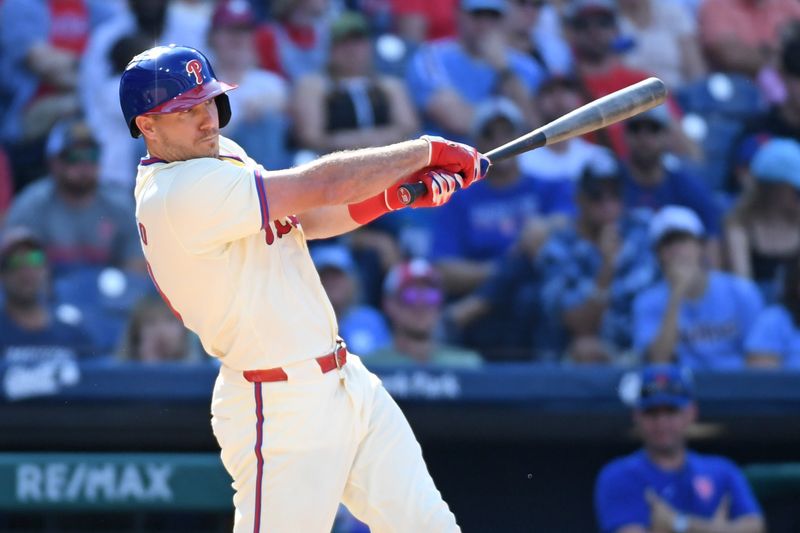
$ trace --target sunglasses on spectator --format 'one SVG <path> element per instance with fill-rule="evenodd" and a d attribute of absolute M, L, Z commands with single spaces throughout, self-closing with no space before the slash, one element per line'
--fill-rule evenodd
<path fill-rule="evenodd" d="M 533 7 L 539 9 L 543 7 L 547 4 L 547 0 L 515 0 L 516 4 L 521 7 Z"/>
<path fill-rule="evenodd" d="M 440 305 L 444 299 L 440 289 L 432 287 L 407 287 L 400 292 L 399 297 L 400 301 L 405 305 L 416 306 L 435 307 Z"/>
<path fill-rule="evenodd" d="M 67 150 L 61 155 L 61 159 L 67 163 L 72 164 L 87 162 L 94 163 L 98 161 L 99 157 L 99 149 L 96 147 L 87 147 L 79 148 L 71 148 Z"/>
<path fill-rule="evenodd" d="M 45 253 L 41 250 L 29 250 L 31 251 L 18 252 L 11 254 L 3 263 L 4 270 L 12 271 L 27 267 L 43 267 L 46 262 L 46 258 Z"/>
<path fill-rule="evenodd" d="M 502 13 L 492 9 L 476 9 L 469 12 L 472 17 L 477 18 L 484 18 L 496 20 L 500 20 L 502 17 Z"/>
<path fill-rule="evenodd" d="M 648 121 L 636 121 L 626 124 L 626 130 L 632 133 L 636 134 L 644 132 L 653 134 L 660 133 L 664 131 L 664 126 L 656 122 Z"/>
<path fill-rule="evenodd" d="M 602 186 L 597 188 L 585 189 L 585 191 L 590 201 L 597 202 L 608 200 L 620 200 L 621 195 L 618 187 L 606 187 Z"/>
<path fill-rule="evenodd" d="M 616 26 L 616 20 L 614 15 L 606 13 L 599 13 L 595 14 L 578 16 L 572 20 L 571 25 L 575 30 L 587 30 L 592 27 L 597 27 L 603 29 L 610 29 Z"/>

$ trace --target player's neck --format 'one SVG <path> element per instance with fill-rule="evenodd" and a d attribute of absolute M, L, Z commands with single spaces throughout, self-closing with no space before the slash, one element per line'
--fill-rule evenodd
<path fill-rule="evenodd" d="M 650 448 L 645 449 L 647 455 L 650 461 L 662 470 L 669 471 L 673 471 L 678 470 L 683 467 L 686 459 L 686 448 L 682 446 L 674 450 L 657 450 Z"/>
<path fill-rule="evenodd" d="M 23 329 L 33 331 L 44 329 L 49 324 L 49 314 L 45 308 L 38 304 L 28 305 L 16 305 L 11 302 L 7 302 L 5 310 L 9 318 Z"/>

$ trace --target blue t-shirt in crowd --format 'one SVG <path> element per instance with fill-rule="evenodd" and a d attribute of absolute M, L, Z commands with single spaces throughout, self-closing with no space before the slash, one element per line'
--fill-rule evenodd
<path fill-rule="evenodd" d="M 495 92 L 499 82 L 497 70 L 481 59 L 470 56 L 457 39 L 444 39 L 421 46 L 409 63 L 406 76 L 410 94 L 419 109 L 425 110 L 434 94 L 445 89 L 451 89 L 469 104 L 476 105 L 491 97 Z M 533 94 L 546 75 L 543 69 L 529 57 L 518 51 L 509 48 L 507 54 L 509 67 L 516 75 L 527 89 Z M 444 133 L 433 125 L 426 125 L 426 132 L 437 134 Z"/>
<path fill-rule="evenodd" d="M 693 368 L 712 369 L 738 369 L 744 366 L 745 340 L 763 307 L 762 297 L 757 287 L 751 280 L 712 270 L 709 274 L 707 291 L 697 300 L 684 300 L 680 307 L 678 319 L 678 338 L 675 350 L 680 364 Z M 634 305 L 634 346 L 640 353 L 644 354 L 659 332 L 668 304 L 670 288 L 664 280 L 637 296 Z"/>
<path fill-rule="evenodd" d="M 573 200 L 566 196 L 551 195 L 542 186 L 542 182 L 521 178 L 514 183 L 501 187 L 492 186 L 486 180 L 475 183 L 470 188 L 455 195 L 449 203 L 436 210 L 431 259 L 455 257 L 479 261 L 499 259 L 515 241 L 527 220 L 535 217 L 556 213 L 570 213 Z"/>
<path fill-rule="evenodd" d="M 623 167 L 623 198 L 625 206 L 630 209 L 635 208 L 646 208 L 656 211 L 667 205 L 679 205 L 693 210 L 700 218 L 709 236 L 716 237 L 720 235 L 721 214 L 711 192 L 698 177 L 677 165 L 665 165 L 665 175 L 663 180 L 655 186 L 644 186 L 635 182 L 627 169 Z"/>
<path fill-rule="evenodd" d="M 0 360 L 12 364 L 22 364 L 31 365 L 53 359 L 69 358 L 73 359 L 90 354 L 91 348 L 91 340 L 85 329 L 78 325 L 68 324 L 58 319 L 55 315 L 51 317 L 51 322 L 47 327 L 41 330 L 33 331 L 23 329 L 10 319 L 4 309 L 0 314 Z"/>
<path fill-rule="evenodd" d="M 791 315 L 786 308 L 780 305 L 775 305 L 766 309 L 760 314 L 746 340 L 745 346 L 747 353 L 757 353 L 772 354 L 780 357 L 785 368 L 796 370 L 800 370 L 800 329 L 794 322 Z"/>
<path fill-rule="evenodd" d="M 677 510 L 683 513 L 708 519 L 712 518 L 725 496 L 729 497 L 729 519 L 750 515 L 761 515 L 760 507 L 745 478 L 737 466 L 726 458 L 699 454 L 689 451 L 684 466 L 676 471 L 664 471 L 651 462 L 643 449 L 632 454 L 615 460 L 604 467 L 599 474 L 595 488 L 595 505 L 596 515 L 602 532 L 611 533 L 627 525 L 639 525 L 645 528 L 650 528 L 650 509 L 645 497 L 645 492 L 648 487 Z"/>

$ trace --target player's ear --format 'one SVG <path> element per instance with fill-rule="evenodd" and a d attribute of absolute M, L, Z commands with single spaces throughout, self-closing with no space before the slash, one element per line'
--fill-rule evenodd
<path fill-rule="evenodd" d="M 146 138 L 153 138 L 155 134 L 154 131 L 154 121 L 153 117 L 141 115 L 134 118 L 137 127 L 142 134 Z"/>

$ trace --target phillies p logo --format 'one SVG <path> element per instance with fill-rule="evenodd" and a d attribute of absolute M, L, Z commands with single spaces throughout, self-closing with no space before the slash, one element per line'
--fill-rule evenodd
<path fill-rule="evenodd" d="M 202 64 L 197 59 L 193 59 L 188 61 L 186 65 L 186 70 L 190 75 L 194 75 L 195 79 L 195 83 L 198 85 L 202 84 L 203 80 L 202 71 Z"/>

